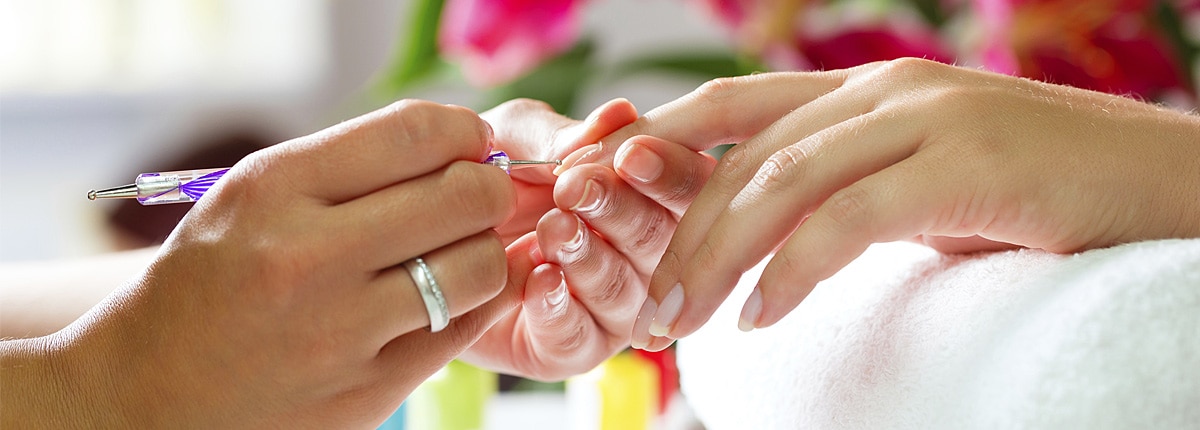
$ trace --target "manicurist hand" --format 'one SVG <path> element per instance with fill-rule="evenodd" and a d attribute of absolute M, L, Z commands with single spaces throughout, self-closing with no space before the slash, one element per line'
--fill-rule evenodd
<path fill-rule="evenodd" d="M 536 264 L 523 253 L 506 262 L 503 242 L 493 228 L 506 223 L 515 211 L 516 194 L 512 183 L 502 170 L 481 164 L 493 143 L 491 128 L 470 110 L 420 101 L 403 101 L 330 129 L 263 150 L 238 163 L 189 213 L 143 273 L 71 326 L 49 337 L 0 342 L 3 373 L 3 428 L 146 427 L 234 428 L 261 427 L 372 428 L 388 416 L 412 389 L 473 343 L 489 327 L 520 304 L 520 291 L 505 284 L 521 286 Z M 421 257 L 438 283 L 453 318 L 445 329 L 431 334 L 429 313 L 410 273 L 401 263 Z M 532 237 L 512 246 L 532 247 Z"/>
<path fill-rule="evenodd" d="M 914 59 L 903 59 L 828 72 L 765 74 L 713 81 L 687 96 L 652 111 L 618 134 L 650 134 L 700 150 L 722 143 L 742 142 L 725 155 L 682 219 L 654 274 L 631 339 L 635 346 L 657 350 L 703 325 L 737 282 L 741 274 L 775 251 L 742 311 L 740 327 L 746 330 L 772 325 L 802 301 L 817 282 L 834 274 L 872 243 L 917 238 L 943 251 L 966 252 L 1015 245 L 1057 252 L 1070 252 L 1140 240 L 1200 236 L 1200 144 L 1200 121 L 1196 117 L 1132 99 Z M 605 161 L 612 151 L 571 158 L 571 162 Z"/>
<path fill-rule="evenodd" d="M 642 137 L 636 153 L 644 160 L 650 156 L 660 157 L 657 169 L 651 159 L 647 169 L 655 173 L 645 181 L 628 184 L 609 169 L 598 165 L 581 165 L 555 178 L 547 168 L 512 172 L 519 198 L 518 216 L 498 230 L 505 234 L 524 234 L 522 240 L 508 247 L 510 259 L 518 260 L 519 254 L 540 263 L 526 279 L 523 305 L 488 332 L 464 357 L 470 361 L 490 368 L 538 379 L 553 380 L 584 372 L 627 346 L 635 308 L 645 299 L 645 289 L 654 263 L 665 247 L 683 206 L 675 203 L 691 200 L 699 186 L 683 187 L 675 180 L 690 181 L 709 172 L 716 162 L 710 157 L 654 138 Z M 637 112 L 627 100 L 618 99 L 598 107 L 581 122 L 558 115 L 543 103 L 526 100 L 508 102 L 482 115 L 495 126 L 497 147 L 523 159 L 559 159 L 582 146 L 591 145 L 637 119 Z M 663 206 L 647 196 L 666 196 L 669 204 Z M 689 189 L 692 195 L 673 195 L 682 189 Z"/>

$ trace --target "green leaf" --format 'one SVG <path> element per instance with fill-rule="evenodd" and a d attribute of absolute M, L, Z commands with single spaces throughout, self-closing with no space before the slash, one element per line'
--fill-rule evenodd
<path fill-rule="evenodd" d="M 529 98 L 543 101 L 549 104 L 558 112 L 565 115 L 570 115 L 578 95 L 593 73 L 592 57 L 595 51 L 595 45 L 591 40 L 585 39 L 579 42 L 570 50 L 544 63 L 535 70 L 511 83 L 498 87 L 491 91 L 491 99 L 497 104 L 504 101 L 516 98 Z"/>
<path fill-rule="evenodd" d="M 759 62 L 746 56 L 740 56 L 727 51 L 716 51 L 714 52 L 704 52 L 655 54 L 622 62 L 616 65 L 611 75 L 611 79 L 618 80 L 642 73 L 655 72 L 663 72 L 689 74 L 702 79 L 711 79 L 721 77 L 743 75 L 768 70 Z"/>
<path fill-rule="evenodd" d="M 924 18 L 926 22 L 936 28 L 940 28 L 945 24 L 948 19 L 948 11 L 943 9 L 943 2 L 940 0 L 907 0 L 916 11 Z"/>
<path fill-rule="evenodd" d="M 1159 27 L 1173 47 L 1176 57 L 1179 61 L 1181 69 L 1179 71 L 1191 88 L 1195 86 L 1194 77 L 1189 69 L 1195 62 L 1200 51 L 1188 35 L 1186 24 L 1178 11 L 1171 2 L 1164 0 L 1159 0 L 1156 5 L 1156 14 L 1160 23 Z"/>
<path fill-rule="evenodd" d="M 396 52 L 392 55 L 392 62 L 388 65 L 372 87 L 372 93 L 382 97 L 393 97 L 417 83 L 433 75 L 443 64 L 439 56 L 437 41 L 440 19 L 445 0 L 415 0 L 412 4 L 412 10 L 406 26 L 401 30 Z"/>

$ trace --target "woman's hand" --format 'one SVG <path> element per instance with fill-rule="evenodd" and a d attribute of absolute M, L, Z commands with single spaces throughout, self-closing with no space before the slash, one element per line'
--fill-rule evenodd
<path fill-rule="evenodd" d="M 153 264 L 138 278 L 67 329 L 42 341 L 45 353 L 24 358 L 50 357 L 58 360 L 40 386 L 63 388 L 59 394 L 21 396 L 46 413 L 67 418 L 52 425 L 71 426 L 70 419 L 85 427 L 157 427 L 182 425 L 215 428 L 246 427 L 372 427 L 386 418 L 413 388 L 474 342 L 480 334 L 521 302 L 519 290 L 502 290 L 507 282 L 520 286 L 535 264 L 527 258 L 506 262 L 501 239 L 492 229 L 505 223 L 515 211 L 515 192 L 505 172 L 482 163 L 493 141 L 490 127 L 470 110 L 419 101 L 404 101 L 321 132 L 255 153 L 235 166 L 189 213 L 161 249 Z M 409 274 L 399 263 L 423 256 L 440 285 L 453 318 L 446 330 L 430 334 L 428 314 Z M 5 392 L 5 413 L 22 405 Z M 5 358 L 5 374 L 18 363 Z"/>
<path fill-rule="evenodd" d="M 943 250 L 970 251 L 1012 244 L 1060 253 L 1147 239 L 1200 236 L 1200 144 L 1200 122 L 1195 117 L 1126 98 L 913 59 L 905 59 L 830 72 L 765 74 L 713 81 L 688 96 L 650 112 L 623 133 L 644 133 L 679 142 L 697 150 L 728 142 L 742 142 L 726 154 L 682 220 L 653 277 L 633 335 L 634 346 L 658 350 L 703 325 L 745 271 L 776 251 L 743 309 L 739 326 L 745 330 L 772 325 L 797 305 L 815 286 L 861 253 L 869 244 L 917 237 Z M 603 160 L 604 154 L 592 154 L 581 161 Z"/>
<path fill-rule="evenodd" d="M 510 259 L 522 257 L 541 263 L 528 274 L 522 306 L 487 333 L 465 356 L 472 362 L 501 371 L 544 380 L 555 380 L 586 371 L 627 346 L 636 306 L 645 298 L 645 290 L 653 265 L 665 247 L 683 206 L 674 203 L 689 202 L 700 188 L 677 183 L 707 176 L 715 162 L 712 158 L 652 137 L 636 138 L 626 160 L 638 160 L 654 174 L 629 184 L 607 167 L 584 164 L 555 178 L 546 170 L 530 169 L 514 174 L 521 206 L 517 216 L 500 231 L 524 234 L 521 241 L 507 247 Z M 512 101 L 482 115 L 496 127 L 497 146 L 522 158 L 557 159 L 582 146 L 591 145 L 638 118 L 629 102 L 619 99 L 599 107 L 582 122 L 559 116 L 543 103 L 524 100 Z M 647 195 L 669 202 L 663 207 Z M 530 232 L 536 223 L 536 236 Z"/>

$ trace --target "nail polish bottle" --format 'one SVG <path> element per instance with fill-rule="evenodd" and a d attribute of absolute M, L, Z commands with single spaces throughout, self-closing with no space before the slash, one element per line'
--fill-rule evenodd
<path fill-rule="evenodd" d="M 480 369 L 455 359 L 419 386 L 407 400 L 407 423 L 406 430 L 472 430 L 484 428 L 487 403 L 496 394 L 498 387 L 498 376 L 494 373 Z"/>
<path fill-rule="evenodd" d="M 657 367 L 645 358 L 627 351 L 614 356 L 586 374 L 568 379 L 566 391 L 569 413 L 573 430 L 638 430 L 654 428 L 658 413 L 659 383 Z"/>

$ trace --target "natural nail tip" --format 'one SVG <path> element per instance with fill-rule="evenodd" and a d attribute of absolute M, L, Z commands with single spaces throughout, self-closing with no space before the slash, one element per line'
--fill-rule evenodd
<path fill-rule="evenodd" d="M 672 326 L 678 317 L 682 309 L 684 297 L 683 291 L 681 283 L 677 283 L 662 300 L 649 326 L 649 333 L 655 336 L 667 336 Z"/>
<path fill-rule="evenodd" d="M 762 312 L 762 289 L 756 286 L 755 288 L 747 299 L 739 316 L 738 328 L 743 332 L 747 332 L 755 329 Z"/>
<path fill-rule="evenodd" d="M 659 324 L 655 322 L 650 325 L 648 331 L 651 335 L 661 337 L 667 336 L 669 332 L 670 328 Z"/>

